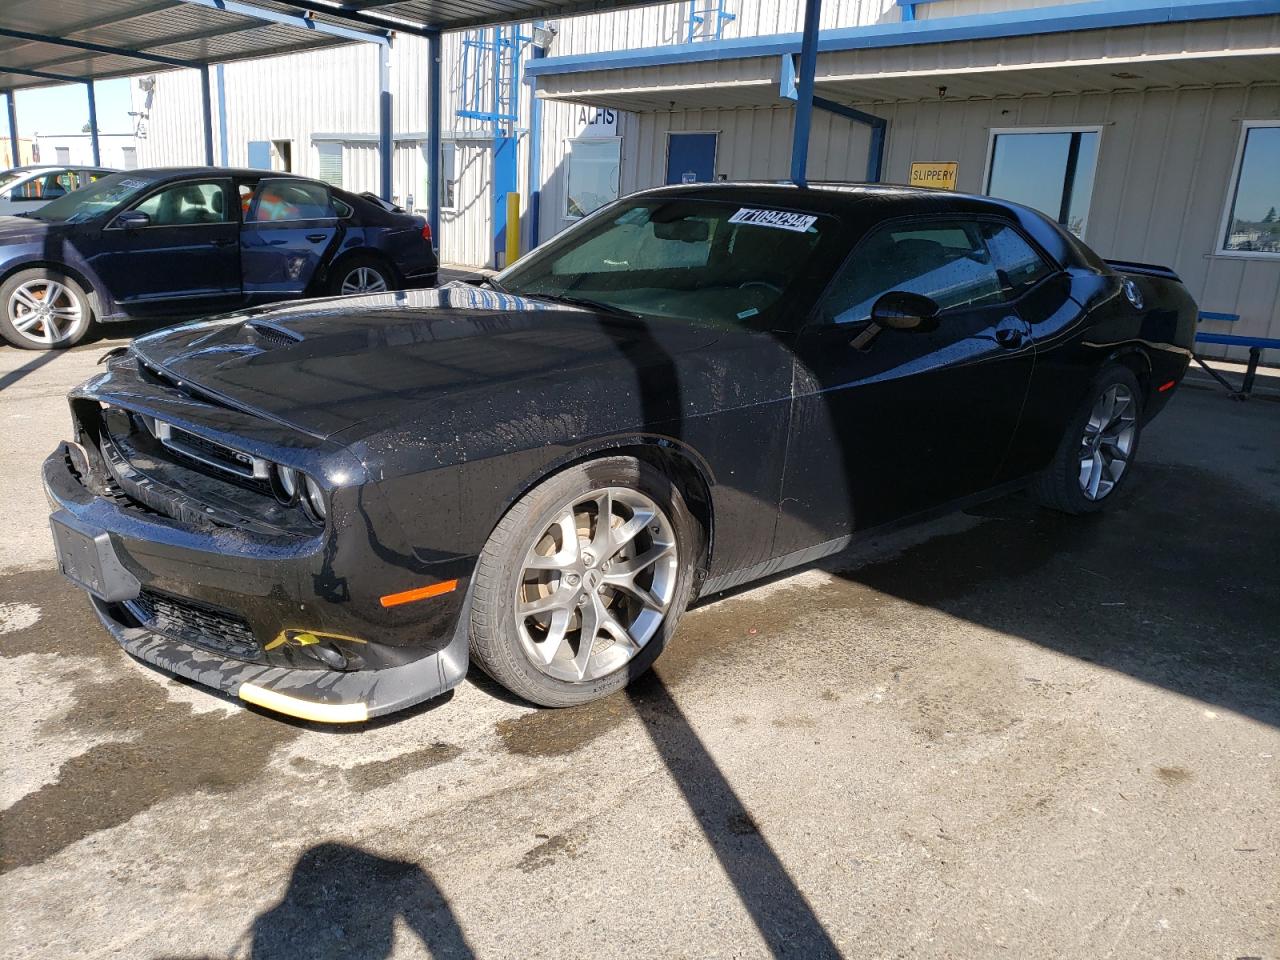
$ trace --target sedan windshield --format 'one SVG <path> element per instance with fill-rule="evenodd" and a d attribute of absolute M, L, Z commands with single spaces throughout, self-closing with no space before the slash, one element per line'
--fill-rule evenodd
<path fill-rule="evenodd" d="M 78 223 L 107 212 L 150 186 L 155 179 L 134 173 L 115 174 L 102 177 L 89 186 L 62 196 L 29 213 L 32 218 L 48 221 Z"/>
<path fill-rule="evenodd" d="M 796 295 L 815 286 L 813 281 L 831 269 L 831 251 L 836 247 L 839 224 L 834 219 L 801 211 L 742 205 L 738 203 L 676 197 L 633 200 L 611 205 L 494 278 L 495 288 L 516 295 L 594 306 L 646 317 L 666 317 L 761 328 L 786 309 L 801 309 L 810 296 Z"/>
<path fill-rule="evenodd" d="M 31 175 L 29 171 L 17 170 L 0 174 L 0 190 L 4 190 L 26 177 Z"/>

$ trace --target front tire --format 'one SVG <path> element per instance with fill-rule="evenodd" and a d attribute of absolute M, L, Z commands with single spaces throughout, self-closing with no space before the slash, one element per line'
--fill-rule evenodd
<path fill-rule="evenodd" d="M 560 707 L 580 704 L 612 694 L 649 668 L 668 643 L 689 600 L 702 545 L 702 531 L 673 481 L 651 465 L 629 457 L 610 457 L 574 466 L 544 481 L 514 504 L 496 527 L 477 564 L 471 615 L 471 655 L 479 668 L 516 695 L 541 706 Z"/>
<path fill-rule="evenodd" d="M 81 342 L 88 333 L 92 324 L 92 311 L 87 297 L 77 282 L 58 270 L 42 267 L 19 271 L 8 278 L 0 287 L 0 335 L 15 347 L 31 350 L 52 350 L 69 348 Z"/>
<path fill-rule="evenodd" d="M 1137 377 L 1126 367 L 1116 365 L 1105 368 L 1095 381 L 1085 401 L 1072 419 L 1050 466 L 1038 479 L 1032 489 L 1033 495 L 1042 505 L 1065 513 L 1078 515 L 1100 511 L 1112 500 L 1131 474 L 1138 447 L 1142 423 L 1142 392 Z"/>

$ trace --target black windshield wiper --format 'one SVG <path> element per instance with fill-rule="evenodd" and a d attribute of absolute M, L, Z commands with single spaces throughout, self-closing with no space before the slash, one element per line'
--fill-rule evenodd
<path fill-rule="evenodd" d="M 585 308 L 617 316 L 635 319 L 640 315 L 613 305 L 592 299 L 561 295 L 538 293 L 540 294 L 517 294 L 528 299 L 540 300 Z"/>

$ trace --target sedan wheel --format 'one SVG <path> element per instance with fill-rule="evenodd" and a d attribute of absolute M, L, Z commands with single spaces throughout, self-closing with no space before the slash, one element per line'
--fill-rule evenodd
<path fill-rule="evenodd" d="M 27 280 L 11 292 L 6 307 L 9 322 L 13 330 L 39 348 L 52 348 L 74 340 L 85 324 L 86 318 L 78 297 L 65 284 L 49 278 Z"/>
<path fill-rule="evenodd" d="M 615 456 L 579 464 L 550 477 L 515 502 L 495 528 L 478 561 L 471 587 L 471 655 L 475 664 L 516 695 L 543 706 L 571 706 L 614 693 L 645 671 L 666 647 L 689 600 L 703 541 L 703 528 L 692 515 L 677 484 L 653 465 L 629 457 Z"/>
<path fill-rule="evenodd" d="M 678 553 L 672 524 L 662 509 L 643 493 L 627 488 L 611 487 L 592 491 L 568 504 L 527 549 L 513 605 L 519 637 L 532 663 L 548 676 L 571 682 L 593 680 L 618 670 L 632 660 L 660 627 L 674 596 L 678 571 Z"/>
<path fill-rule="evenodd" d="M 1137 431 L 1137 407 L 1133 393 L 1127 384 L 1117 382 L 1108 388 L 1097 398 L 1082 435 L 1079 462 L 1079 483 L 1084 496 L 1091 501 L 1101 500 L 1111 493 L 1125 471 L 1132 453 Z"/>
<path fill-rule="evenodd" d="M 388 283 L 382 273 L 375 267 L 362 265 L 350 269 L 344 276 L 340 286 L 340 291 L 343 295 L 377 293 L 386 292 L 388 288 Z"/>

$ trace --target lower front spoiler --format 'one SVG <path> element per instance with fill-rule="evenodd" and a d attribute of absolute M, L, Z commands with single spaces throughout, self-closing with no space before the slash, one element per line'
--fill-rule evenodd
<path fill-rule="evenodd" d="M 261 665 L 230 659 L 123 621 L 118 615 L 119 607 L 88 595 L 102 623 L 126 652 L 163 670 L 275 712 L 307 720 L 326 723 L 356 723 L 400 710 L 443 694 L 462 681 L 468 666 L 469 599 L 450 643 L 440 651 L 405 665 L 377 670 L 342 672 L 319 669 L 294 669 Z"/>

